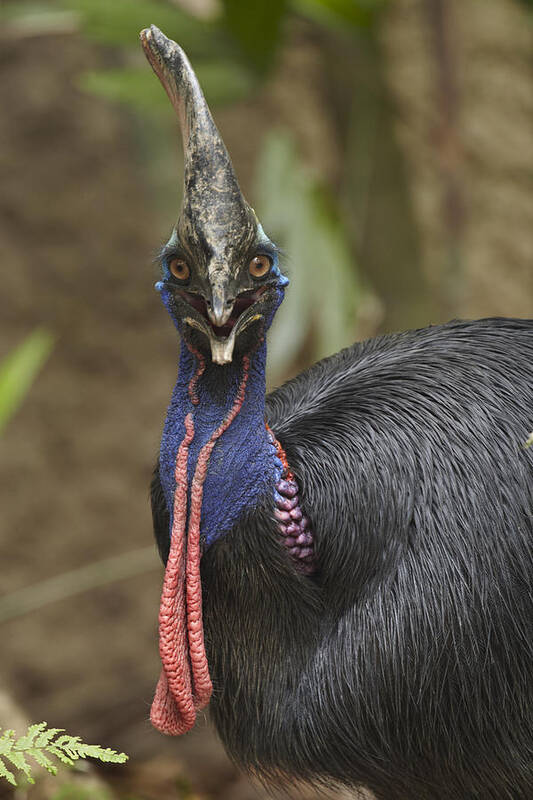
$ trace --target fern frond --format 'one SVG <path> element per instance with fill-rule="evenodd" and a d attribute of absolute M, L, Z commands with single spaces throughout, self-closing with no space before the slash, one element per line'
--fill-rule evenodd
<path fill-rule="evenodd" d="M 47 751 L 53 755 L 60 761 L 64 764 L 68 766 L 74 766 L 74 760 L 65 754 L 65 752 L 61 749 L 57 748 L 52 744 L 47 747 Z"/>
<path fill-rule="evenodd" d="M 38 765 L 52 774 L 57 774 L 57 766 L 51 761 L 49 756 L 53 756 L 64 765 L 72 766 L 75 761 L 89 757 L 97 759 L 107 763 L 123 763 L 129 758 L 126 754 L 96 745 L 85 744 L 79 736 L 72 736 L 65 733 L 63 729 L 55 728 L 48 729 L 45 721 L 30 726 L 26 734 L 16 739 L 14 730 L 5 730 L 0 736 L 0 778 L 5 778 L 13 785 L 17 786 L 17 776 L 9 770 L 4 761 L 8 761 L 19 773 L 24 773 L 29 783 L 33 783 L 30 764 L 26 760 L 27 756 L 33 758 Z"/>
<path fill-rule="evenodd" d="M 24 773 L 29 783 L 34 783 L 31 773 L 31 769 L 30 766 L 26 760 L 24 752 L 13 749 L 9 749 L 4 755 L 5 759 L 9 761 L 17 770 Z"/>
<path fill-rule="evenodd" d="M 27 751 L 28 756 L 30 756 L 36 761 L 38 765 L 47 770 L 50 774 L 55 775 L 57 774 L 57 768 L 43 751 L 34 747 Z"/>
<path fill-rule="evenodd" d="M 103 748 L 93 745 L 82 745 L 80 748 L 80 757 L 84 758 L 88 757 L 95 758 L 106 763 L 124 763 L 122 762 L 117 762 L 117 756 L 122 754 L 118 754 L 113 750 L 109 748 Z"/>
<path fill-rule="evenodd" d="M 0 737 L 0 755 L 4 753 L 5 749 L 9 749 L 12 745 L 12 740 L 15 735 L 15 731 L 11 729 L 6 729 Z"/>
<path fill-rule="evenodd" d="M 65 730 L 61 728 L 51 728 L 49 729 L 45 729 L 42 734 L 38 736 L 35 742 L 35 747 L 42 748 L 49 744 L 54 737 L 59 733 L 61 733 Z"/>
<path fill-rule="evenodd" d="M 43 732 L 46 728 L 46 723 L 39 723 L 30 725 L 26 734 L 18 739 L 18 747 L 22 750 L 26 750 L 34 746 L 35 740 L 38 734 Z"/>
<path fill-rule="evenodd" d="M 0 759 L 0 777 L 6 778 L 13 786 L 17 785 L 14 774 L 8 770 L 1 758 Z"/>

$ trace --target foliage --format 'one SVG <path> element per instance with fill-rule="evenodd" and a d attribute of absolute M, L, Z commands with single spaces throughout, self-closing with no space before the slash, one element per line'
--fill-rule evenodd
<path fill-rule="evenodd" d="M 217 29 L 215 25 L 205 21 L 200 21 L 177 6 L 160 0 L 95 0 L 54 0 L 55 5 L 78 13 L 81 17 L 84 34 L 90 39 L 112 46 L 138 47 L 139 31 L 151 24 L 157 25 L 171 38 L 176 38 L 188 42 L 190 48 L 196 52 L 208 52 L 208 47 L 214 45 Z"/>
<path fill-rule="evenodd" d="M 223 0 L 221 17 L 210 20 L 201 20 L 177 5 L 160 0 L 50 0 L 39 4 L 14 2 L 5 3 L 1 14 L 4 19 L 29 19 L 46 29 L 47 19 L 54 20 L 59 9 L 74 15 L 87 38 L 106 45 L 122 48 L 136 64 L 91 72 L 81 76 L 79 83 L 82 88 L 107 99 L 130 103 L 144 111 L 158 109 L 170 114 L 168 102 L 161 93 L 154 92 L 150 74 L 142 62 L 138 42 L 139 31 L 150 24 L 156 24 L 170 37 L 180 42 L 192 59 L 203 89 L 210 104 L 232 102 L 246 97 L 271 70 L 282 40 L 287 21 L 296 13 L 319 24 L 345 29 L 367 27 L 387 0 L 253 0 Z"/>
<path fill-rule="evenodd" d="M 524 448 L 526 448 L 526 449 L 533 446 L 533 430 L 529 435 L 527 439 L 524 444 Z"/>
<path fill-rule="evenodd" d="M 47 728 L 46 722 L 30 725 L 26 734 L 17 739 L 13 730 L 5 730 L 0 737 L 0 776 L 8 780 L 13 786 L 17 786 L 17 780 L 22 773 L 30 783 L 34 782 L 31 771 L 32 767 L 26 759 L 30 756 L 39 765 L 53 775 L 57 774 L 57 767 L 50 758 L 52 756 L 65 765 L 72 766 L 78 759 L 94 758 L 107 763 L 124 763 L 129 758 L 123 753 L 118 753 L 111 749 L 83 743 L 79 737 L 66 734 L 59 728 Z M 18 772 L 18 777 L 6 766 L 6 762 Z"/>
<path fill-rule="evenodd" d="M 60 787 L 58 791 L 53 795 L 52 800 L 112 800 L 112 796 L 106 788 L 91 786 L 89 788 L 71 783 L 66 783 Z M 127 800 L 136 800 L 133 797 Z"/>
<path fill-rule="evenodd" d="M 345 30 L 347 26 L 357 28 L 365 28 L 370 26 L 376 18 L 378 13 L 386 4 L 389 0 L 293 0 L 293 7 L 303 15 L 322 25 Z"/>
<path fill-rule="evenodd" d="M 284 18 L 287 16 L 288 0 L 256 0 L 252 3 L 241 0 L 224 0 L 224 24 L 237 43 L 247 63 L 260 75 L 268 72 L 280 42 Z"/>
<path fill-rule="evenodd" d="M 10 354 L 0 363 L 0 433 L 19 405 L 51 349 L 53 340 L 50 334 L 42 330 L 37 330 L 29 336 Z"/>
<path fill-rule="evenodd" d="M 151 71 L 145 63 L 140 66 L 88 71 L 80 75 L 77 82 L 81 89 L 108 100 L 124 103 L 143 113 L 173 115 L 173 110 L 163 89 L 158 86 Z M 213 60 L 203 59 L 194 69 L 203 88 L 207 100 L 210 105 L 223 104 L 236 101 L 248 95 L 251 85 L 251 78 L 247 72 L 230 60 Z"/>
<path fill-rule="evenodd" d="M 324 186 L 303 164 L 290 137 L 281 130 L 269 134 L 265 140 L 259 160 L 255 192 L 259 216 L 268 235 L 278 242 L 290 255 L 284 270 L 298 286 L 298 291 L 287 290 L 284 311 L 274 322 L 269 343 L 270 360 L 280 375 L 284 374 L 312 333 L 313 357 L 320 358 L 335 352 L 353 341 L 356 308 L 360 298 L 360 292 L 346 235 L 338 220 L 332 199 Z"/>

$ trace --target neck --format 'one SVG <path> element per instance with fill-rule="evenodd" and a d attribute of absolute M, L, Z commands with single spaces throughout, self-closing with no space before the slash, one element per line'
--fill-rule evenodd
<path fill-rule="evenodd" d="M 217 439 L 210 456 L 203 491 L 200 534 L 204 549 L 230 530 L 247 508 L 257 506 L 264 497 L 273 497 L 275 485 L 279 477 L 280 467 L 267 436 L 264 419 L 266 346 L 264 342 L 249 358 L 248 374 L 242 398 L 237 397 L 243 384 L 244 368 L 243 359 L 237 357 L 230 365 L 220 366 L 192 352 L 183 344 L 181 351 L 178 378 L 169 407 L 161 444 L 160 473 L 168 508 L 172 510 L 175 487 L 174 475 L 177 450 L 185 435 L 185 416 L 192 412 L 194 434 L 189 450 L 187 469 L 189 492 L 202 447 L 207 444 L 221 424 L 231 415 L 232 421 Z"/>

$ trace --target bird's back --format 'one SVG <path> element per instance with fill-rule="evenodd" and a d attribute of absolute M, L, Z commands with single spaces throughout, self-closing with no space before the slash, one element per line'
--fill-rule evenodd
<path fill-rule="evenodd" d="M 370 786 L 379 798 L 462 798 L 533 798 L 531 730 L 533 642 L 531 592 L 533 523 L 533 450 L 523 446 L 533 427 L 533 320 L 488 319 L 475 322 L 460 322 L 369 340 L 322 361 L 267 397 L 267 421 L 283 446 L 300 487 L 301 502 L 312 523 L 318 570 L 313 578 L 297 574 L 279 543 L 269 500 L 205 553 L 202 570 L 207 647 L 215 689 L 212 702 L 214 719 L 229 750 L 241 762 L 262 770 Z"/>

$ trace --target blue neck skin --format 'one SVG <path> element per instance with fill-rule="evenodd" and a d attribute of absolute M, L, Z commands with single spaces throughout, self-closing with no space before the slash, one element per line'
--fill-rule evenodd
<path fill-rule="evenodd" d="M 274 447 L 268 440 L 265 424 L 265 390 L 266 345 L 264 340 L 255 352 L 250 355 L 250 369 L 242 407 L 229 427 L 217 441 L 211 454 L 204 486 L 201 519 L 201 542 L 204 550 L 218 538 L 228 532 L 248 508 L 256 507 L 266 497 L 274 497 L 276 485 L 281 477 L 283 466 Z M 231 365 L 217 366 L 207 359 L 205 371 L 196 384 L 195 392 L 199 400 L 198 405 L 193 405 L 189 395 L 189 384 L 198 366 L 198 360 L 182 342 L 177 383 L 173 391 L 162 436 L 160 455 L 160 477 L 172 523 L 172 515 L 175 487 L 175 467 L 177 452 L 185 434 L 184 419 L 192 411 L 194 424 L 194 438 L 189 448 L 188 467 L 189 505 L 191 484 L 201 448 L 224 420 L 234 404 L 243 372 L 242 360 L 236 355 Z M 162 300 L 170 311 L 168 293 L 161 287 Z M 278 291 L 280 303 L 284 290 L 280 287 Z"/>

